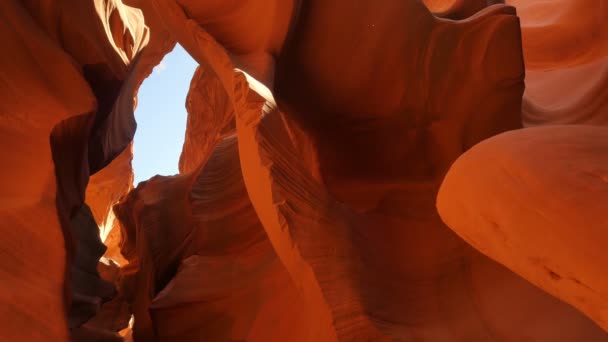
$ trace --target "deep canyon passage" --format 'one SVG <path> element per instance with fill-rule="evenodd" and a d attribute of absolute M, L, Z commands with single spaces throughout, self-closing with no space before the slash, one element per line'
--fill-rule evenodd
<path fill-rule="evenodd" d="M 608 0 L 1 0 L 0 9 L 0 147 L 0 341 L 274 341 L 583 342 L 608 341 L 608 176 Z M 155 176 L 134 185 L 133 141 L 138 125 L 134 111 L 147 106 L 137 92 L 174 48 L 189 55 L 196 65 L 185 96 L 186 124 L 177 175 Z"/>

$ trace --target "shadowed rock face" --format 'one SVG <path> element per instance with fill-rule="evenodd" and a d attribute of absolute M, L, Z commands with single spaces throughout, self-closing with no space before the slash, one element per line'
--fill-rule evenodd
<path fill-rule="evenodd" d="M 83 203 L 89 175 L 102 169 L 130 143 L 135 127 L 132 113 L 135 73 L 129 65 L 147 42 L 148 32 L 140 12 L 115 1 L 67 1 L 56 3 L 10 0 L 1 3 L 2 28 L 0 35 L 6 51 L 0 59 L 1 128 L 3 133 L 0 149 L 5 152 L 3 175 L 0 226 L 3 236 L 0 246 L 4 261 L 0 270 L 2 299 L 0 340 L 67 340 L 69 326 L 74 328 L 82 322 L 83 312 L 94 314 L 99 298 L 107 298 L 114 289 L 86 285 L 101 282 L 95 271 L 96 260 L 105 247 L 101 247 L 95 222 Z M 80 296 L 83 290 L 90 290 L 87 298 Z"/>
<path fill-rule="evenodd" d="M 426 0 L 347 1 L 343 0 L 210 0 L 100 0 L 51 2 L 6 0 L 0 4 L 0 36 L 8 51 L 0 56 L 0 148 L 5 151 L 0 212 L 0 252 L 0 340 L 165 341 L 607 341 L 605 259 L 600 251 L 607 223 L 600 210 L 608 204 L 604 187 L 606 131 L 598 126 L 521 127 L 526 126 L 569 123 L 604 124 L 605 112 L 606 1 L 528 1 Z M 131 143 L 136 126 L 133 116 L 137 88 L 177 41 L 199 62 L 187 97 L 188 125 L 177 177 L 154 177 L 132 190 Z M 136 323 L 125 331 L 131 313 Z"/>

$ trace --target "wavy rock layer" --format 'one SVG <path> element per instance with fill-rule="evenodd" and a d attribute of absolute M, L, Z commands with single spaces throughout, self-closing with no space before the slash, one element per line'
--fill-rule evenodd
<path fill-rule="evenodd" d="M 249 341 L 296 340 L 306 337 L 307 331 L 298 327 L 303 325 L 303 320 L 311 317 L 303 314 L 304 304 L 269 242 L 248 198 L 240 169 L 236 138 L 233 134 L 227 137 L 214 147 L 210 156 L 193 172 L 174 177 L 156 177 L 139 185 L 115 210 L 124 225 L 126 239 L 123 246 L 123 253 L 128 259 L 133 283 L 126 292 L 133 305 L 135 321 L 133 337 L 137 340 L 195 341 L 203 337 L 214 341 L 245 340 Z"/>
<path fill-rule="evenodd" d="M 253 110 L 236 116 L 243 169 L 250 196 L 270 239 L 298 287 L 302 289 L 309 307 L 314 308 L 320 326 L 313 327 L 321 340 L 426 340 L 430 341 L 473 340 L 572 340 L 604 341 L 608 336 L 576 311 L 544 293 L 492 261 L 472 250 L 457 239 L 441 224 L 431 209 L 426 214 L 416 202 L 429 195 L 428 205 L 432 205 L 433 193 L 422 186 L 387 186 L 367 185 L 363 190 L 342 192 L 343 199 L 352 201 L 352 208 L 332 198 L 320 184 L 315 182 L 309 168 L 303 161 L 312 159 L 296 151 L 307 142 L 291 132 L 297 131 L 297 127 L 290 126 L 287 116 L 274 111 L 261 116 Z M 357 208 L 354 204 L 363 200 L 352 195 L 379 195 L 381 189 L 387 192 L 374 208 Z M 390 260 L 403 260 L 393 265 Z"/>
<path fill-rule="evenodd" d="M 438 209 L 444 221 L 462 237 L 485 254 L 508 267 L 541 288 L 575 307 L 606 329 L 606 282 L 600 270 L 606 262 L 599 253 L 599 244 L 603 238 L 602 230 L 608 227 L 599 210 L 608 204 L 604 180 L 605 162 L 601 151 L 608 138 L 604 128 L 575 125 L 537 128 L 508 133 L 484 142 L 459 159 L 451 169 L 442 186 L 437 202 Z M 522 19 L 523 44 L 527 75 L 523 106 L 523 119 L 526 126 L 571 124 L 606 125 L 608 117 L 608 74 L 607 5 L 605 1 L 552 1 L 506 1 L 515 6 Z"/>
<path fill-rule="evenodd" d="M 9 341 L 22 339 L 43 340 L 48 337 L 59 341 L 67 339 L 66 305 L 63 293 L 66 265 L 66 254 L 63 235 L 55 203 L 56 185 L 51 152 L 48 143 L 51 131 L 57 123 L 72 116 L 93 111 L 95 104 L 93 94 L 80 72 L 65 54 L 34 21 L 18 1 L 3 1 L 0 5 L 0 36 L 3 43 L 10 50 L 0 55 L 1 82 L 0 123 L 3 137 L 0 141 L 0 149 L 10 153 L 3 153 L 3 164 L 11 166 L 3 168 L 0 183 L 2 190 L 0 218 L 0 230 L 3 237 L 0 242 L 3 258 L 0 268 L 0 319 L 3 323 L 0 329 L 0 339 Z M 17 62 L 24 67 L 14 67 Z M 42 67 L 52 63 L 52 68 Z M 22 246 L 33 246 L 29 250 Z"/>
<path fill-rule="evenodd" d="M 120 253 L 119 240 L 120 242 L 120 230 L 118 223 L 112 210 L 113 206 L 132 189 L 134 176 L 131 164 L 133 157 L 132 143 L 114 160 L 106 167 L 91 177 L 86 192 L 86 202 L 90 207 L 99 228 L 99 234 L 107 249 L 104 256 L 121 264 L 127 263 Z"/>
<path fill-rule="evenodd" d="M 179 163 L 180 173 L 188 173 L 193 171 L 209 158 L 216 144 L 224 138 L 235 133 L 234 112 L 224 89 L 213 72 L 199 67 L 194 74 L 186 101 L 186 107 L 189 114 L 186 129 L 185 140 Z"/>
<path fill-rule="evenodd" d="M 173 178 L 155 177 L 116 208 L 125 227 L 123 251 L 133 266 L 138 291 L 132 298 L 136 311 L 135 338 L 198 340 L 204 329 L 211 340 L 250 339 L 282 340 L 280 335 L 252 335 L 247 299 L 229 309 L 216 301 L 219 297 L 231 303 L 242 292 L 233 288 L 223 295 L 226 286 L 204 281 L 208 269 L 230 285 L 234 280 L 222 267 L 242 271 L 248 285 L 253 265 L 237 262 L 250 253 L 235 236 L 227 246 L 224 236 L 213 234 L 214 220 L 227 223 L 248 216 L 230 215 L 224 197 L 239 198 L 259 217 L 260 243 L 270 246 L 288 276 L 283 286 L 292 288 L 299 303 L 301 316 L 278 325 L 287 331 L 307 331 L 308 335 L 292 334 L 304 340 L 430 340 L 571 340 L 604 341 L 607 335 L 582 315 L 471 248 L 444 226 L 434 208 L 435 196 L 448 166 L 468 148 L 495 134 L 520 127 L 518 110 L 523 90 L 523 70 L 517 21 L 510 7 L 490 6 L 461 23 L 436 19 L 419 2 L 382 2 L 371 7 L 339 1 L 303 3 L 274 64 L 239 65 L 243 50 L 255 55 L 272 54 L 274 44 L 257 45 L 256 34 L 281 38 L 283 30 L 250 32 L 220 30 L 234 17 L 226 15 L 227 8 L 212 4 L 157 0 L 153 2 L 169 30 L 202 66 L 192 84 L 202 90 L 209 85 L 213 115 L 203 114 L 220 124 L 209 131 L 191 126 L 182 158 L 182 170 L 195 170 Z M 235 115 L 237 139 L 225 136 L 209 156 L 193 154 L 193 146 L 201 142 L 203 151 L 223 136 L 225 118 Z M 229 8 L 248 26 L 241 8 L 255 9 L 249 1 Z M 245 181 L 238 197 L 223 179 L 241 179 Z M 285 310 L 278 301 L 257 314 L 259 318 Z M 371 73 L 375 51 L 383 51 L 384 66 Z M 340 27 L 328 24 L 337 12 L 349 14 Z M 245 239 L 249 224 L 242 223 L 229 230 Z M 481 74 L 472 75 L 464 61 L 483 66 Z M 238 142 L 240 166 L 236 168 L 235 154 L 226 152 Z M 401 41 L 401 49 L 390 49 L 381 45 Z M 458 89 L 476 89 L 482 100 Z M 248 298 L 263 299 L 266 292 L 259 290 Z M 267 264 L 256 258 L 247 257 L 260 268 Z M 264 71 L 276 70 L 273 82 Z M 216 306 L 216 315 L 209 316 L 210 305 Z M 207 317 L 214 317 L 217 323 L 209 327 Z M 235 64 L 248 74 L 232 71 Z M 212 248 L 222 257 L 207 255 Z M 426 37 L 432 44 L 424 45 L 420 37 Z M 412 55 L 422 45 L 427 49 Z M 264 278 L 267 271 L 254 273 Z"/>
<path fill-rule="evenodd" d="M 608 125 L 608 38 L 608 3 L 603 0 L 562 0 L 549 2 L 545 1 L 506 0 L 516 7 L 522 21 L 523 48 L 526 64 L 526 92 L 524 96 L 523 111 L 524 122 L 528 126 L 547 124 L 583 124 Z"/>
<path fill-rule="evenodd" d="M 151 0 L 124 0 L 104 0 L 48 2 L 6 0 L 0 3 L 0 37 L 7 52 L 0 55 L 0 150 L 7 151 L 0 176 L 0 252 L 0 340 L 105 341 L 387 341 L 608 341 L 605 260 L 600 249 L 606 223 L 601 211 L 606 203 L 605 129 L 588 125 L 522 129 L 521 111 L 526 125 L 565 123 L 606 124 L 607 43 L 605 0 L 506 1 L 514 7 L 483 0 L 386 0 L 367 2 L 340 0 Z M 153 178 L 131 191 L 131 143 L 136 125 L 133 114 L 138 87 L 177 41 L 199 62 L 187 100 L 188 126 L 178 176 Z M 121 223 L 116 225 L 109 208 L 119 200 L 113 211 Z M 514 8 L 522 15 L 522 30 Z"/>
<path fill-rule="evenodd" d="M 423 0 L 424 3 L 433 14 L 439 17 L 453 19 L 463 19 L 473 15 L 488 6 L 495 4 L 503 4 L 505 0 Z"/>
<path fill-rule="evenodd" d="M 122 5 L 119 1 L 66 1 L 51 5 L 34 1 L 8 1 L 0 5 L 2 26 L 0 35 L 5 51 L 0 58 L 1 82 L 0 124 L 2 132 L 0 149 L 8 152 L 3 160 L 9 167 L 3 169 L 0 226 L 3 238 L 0 244 L 4 257 L 0 267 L 1 317 L 0 340 L 68 340 L 68 327 L 77 327 L 98 305 L 97 298 L 106 298 L 110 295 L 106 286 L 96 287 L 90 284 L 102 284 L 95 270 L 97 262 L 93 259 L 104 251 L 99 239 L 97 226 L 83 203 L 89 175 L 100 170 L 125 149 L 132 138 L 135 126 L 132 114 L 134 88 L 129 65 L 146 43 L 148 34 L 140 12 Z M 87 298 L 79 295 L 85 290 L 94 292 Z"/>

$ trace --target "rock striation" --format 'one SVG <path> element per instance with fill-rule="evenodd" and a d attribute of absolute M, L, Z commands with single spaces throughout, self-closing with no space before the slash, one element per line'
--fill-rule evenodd
<path fill-rule="evenodd" d="M 507 56 L 520 46 L 517 20 L 511 7 L 491 6 L 458 24 L 433 17 L 424 6 L 413 3 L 387 3 L 356 7 L 337 0 L 323 5 L 312 2 L 302 4 L 274 66 L 274 80 L 265 77 L 268 66 L 238 64 L 241 49 L 258 47 L 256 53 L 269 53 L 272 48 L 246 44 L 248 35 L 221 31 L 199 18 L 195 13 L 213 13 L 214 7 L 157 0 L 154 4 L 177 41 L 201 64 L 192 85 L 205 90 L 205 83 L 197 83 L 202 71 L 210 74 L 210 104 L 217 109 L 211 120 L 219 123 L 210 133 L 189 127 L 188 132 L 201 132 L 202 150 L 208 150 L 214 135 L 219 142 L 206 163 L 222 158 L 227 138 L 224 119 L 234 115 L 241 171 L 246 193 L 267 238 L 302 301 L 302 319 L 287 322 L 288 330 L 309 332 L 293 336 L 313 340 L 520 340 L 532 335 L 537 340 L 606 340 L 606 334 L 581 314 L 468 246 L 443 225 L 434 208 L 435 196 L 448 166 L 463 152 L 480 141 L 502 131 L 520 128 L 519 109 L 523 88 L 523 59 Z M 203 333 L 193 327 L 206 326 L 207 311 L 200 309 L 200 322 L 187 313 L 196 302 L 219 290 L 204 278 L 205 269 L 213 263 L 197 255 L 177 255 L 181 249 L 156 244 L 162 233 L 148 234 L 143 243 L 139 237 L 150 229 L 168 229 L 163 222 L 179 223 L 168 214 L 188 220 L 198 212 L 181 212 L 194 205 L 186 177 L 193 177 L 191 171 L 175 178 L 154 178 L 116 208 L 128 227 L 127 240 L 137 242 L 127 250 L 153 259 L 137 269 L 137 277 L 153 277 L 147 296 L 134 302 L 149 310 L 140 310 L 141 324 L 135 316 L 134 337 L 195 340 Z M 370 47 L 383 43 L 390 28 L 396 30 L 401 24 L 389 15 L 423 18 L 403 32 L 414 48 L 417 36 L 432 36 L 435 43 L 424 56 L 429 71 L 461 56 L 476 56 L 479 48 L 483 48 L 489 64 L 505 57 L 502 73 L 488 72 L 483 80 L 451 67 L 459 81 L 487 95 L 479 115 L 467 115 L 480 102 L 463 94 L 442 93 L 451 78 L 399 68 L 417 64 L 417 58 L 395 52 L 395 63 L 371 75 L 353 70 L 370 70 Z M 248 312 L 223 310 L 215 317 L 232 317 L 229 324 L 206 329 L 211 339 L 282 340 L 278 335 L 248 335 L 242 323 Z M 324 21 L 334 12 L 383 16 L 385 28 L 362 30 L 346 20 L 340 34 Z M 443 45 L 441 36 L 465 37 L 469 30 L 486 34 L 481 45 Z M 182 170 L 193 170 L 196 163 L 207 157 L 183 152 Z M 186 228 L 172 228 L 177 241 L 189 246 L 191 234 Z M 356 36 L 361 53 L 357 58 L 345 37 Z M 164 203 L 185 199 L 188 192 L 192 202 L 168 207 Z M 403 89 L 427 91 L 422 97 L 420 93 L 390 94 Z M 185 148 L 190 150 L 195 138 L 187 136 Z M 381 88 L 380 80 L 390 80 L 391 88 Z M 150 245 L 139 253 L 138 243 Z M 395 151 L 388 146 L 402 146 L 403 152 Z M 218 85 L 226 94 L 215 96 Z M 215 187 L 206 185 L 210 198 Z M 501 44 L 489 44 L 499 35 Z M 378 51 L 395 51 L 379 45 Z M 338 66 L 333 60 L 350 61 Z M 312 53 L 313 40 L 319 49 Z M 560 331 L 551 328 L 559 321 Z M 235 253 L 248 255 L 242 248 Z M 341 55 L 349 51 L 350 60 Z M 214 273 L 224 279 L 220 270 Z"/>
<path fill-rule="evenodd" d="M 608 223 L 602 210 L 608 205 L 606 145 L 608 36 L 605 0 L 520 1 L 466 0 L 238 0 L 73 0 L 59 1 L 7 0 L 0 2 L 0 38 L 6 50 L 0 57 L 0 144 L 6 166 L 0 172 L 0 340 L 13 341 L 467 341 L 608 341 L 606 260 L 601 251 Z M 159 62 L 179 42 L 200 65 L 193 76 L 185 105 L 189 114 L 178 176 L 155 176 L 133 188 L 132 149 L 138 88 Z"/>
<path fill-rule="evenodd" d="M 47 2 L 8 0 L 0 4 L 1 38 L 6 51 L 0 59 L 1 124 L 3 135 L 0 148 L 4 153 L 5 168 L 3 172 L 0 223 L 3 238 L 0 244 L 4 260 L 0 267 L 1 289 L 0 340 L 68 340 L 68 328 L 76 328 L 99 302 L 96 298 L 107 298 L 111 291 L 104 285 L 96 289 L 87 285 L 102 281 L 96 275 L 95 260 L 105 247 L 100 244 L 97 226 L 90 212 L 83 204 L 89 176 L 104 168 L 129 145 L 134 132 L 133 103 L 135 73 L 131 63 L 136 64 L 137 56 L 148 40 L 148 29 L 144 26 L 142 13 L 115 0 Z M 81 296 L 83 290 L 95 291 L 87 299 Z M 96 278 L 86 282 L 88 276 Z"/>

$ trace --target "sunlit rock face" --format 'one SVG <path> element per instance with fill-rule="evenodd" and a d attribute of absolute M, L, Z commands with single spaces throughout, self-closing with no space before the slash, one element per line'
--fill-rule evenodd
<path fill-rule="evenodd" d="M 582 126 L 553 126 L 532 128 L 506 133 L 483 142 L 469 151 L 455 163 L 445 180 L 438 201 L 438 207 L 444 221 L 470 243 L 548 292 L 564 300 L 585 313 L 604 328 L 608 328 L 608 299 L 606 291 L 608 282 L 604 269 L 608 260 L 604 248 L 608 224 L 605 209 L 608 202 L 608 161 L 605 153 L 608 143 L 608 131 L 605 127 Z"/>
<path fill-rule="evenodd" d="M 91 210 L 99 228 L 99 236 L 108 249 L 104 252 L 104 256 L 120 264 L 127 263 L 120 252 L 119 241 L 120 243 L 120 228 L 118 222 L 115 217 L 112 207 L 132 189 L 134 176 L 131 164 L 133 157 L 133 148 L 131 144 L 115 159 L 106 167 L 99 172 L 91 176 L 85 196 L 85 200 Z"/>
<path fill-rule="evenodd" d="M 6 0 L 0 3 L 0 36 L 6 51 L 0 55 L 0 148 L 5 151 L 1 182 L 0 340 L 15 341 L 432 341 L 607 341 L 606 259 L 601 252 L 607 220 L 605 140 L 606 103 L 606 2 L 601 0 L 561 1 L 419 0 L 348 1 L 344 0 L 208 0 L 99 0 L 51 2 Z M 131 144 L 136 125 L 133 115 L 138 87 L 178 41 L 200 65 L 193 76 L 187 100 L 188 121 L 178 176 L 152 178 L 132 190 Z M 557 124 L 583 125 L 521 128 Z"/>

